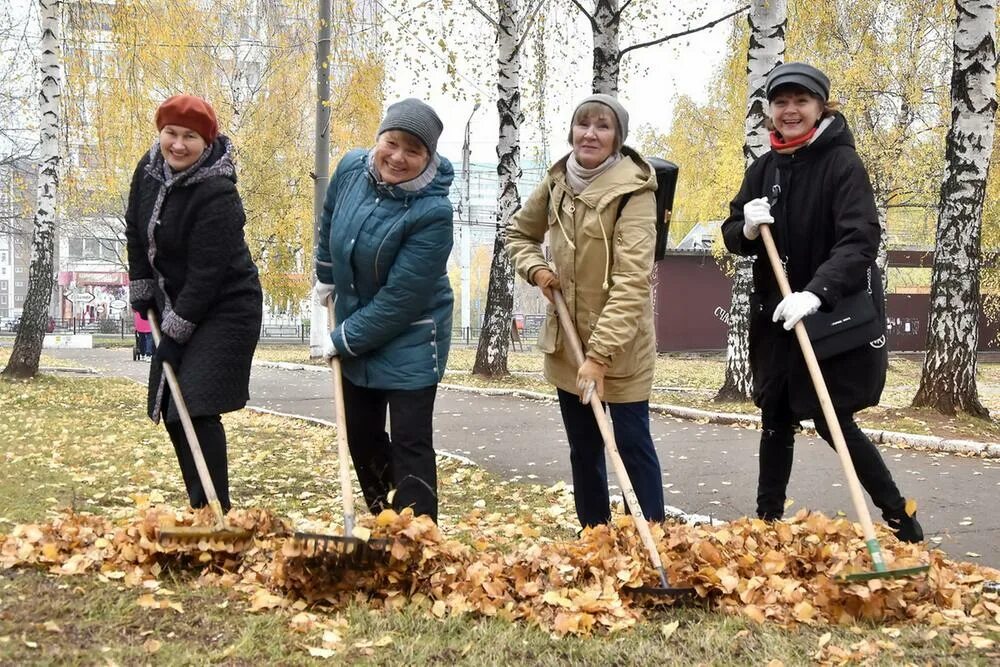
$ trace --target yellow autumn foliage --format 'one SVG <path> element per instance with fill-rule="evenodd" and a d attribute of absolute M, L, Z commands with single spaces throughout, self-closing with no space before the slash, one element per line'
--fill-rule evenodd
<path fill-rule="evenodd" d="M 306 0 L 279 0 L 262 4 L 251 0 L 224 0 L 209 4 L 196 0 L 124 0 L 111 4 L 86 0 L 68 5 L 66 33 L 66 117 L 70 160 L 64 183 L 66 215 L 69 220 L 104 218 L 120 230 L 133 167 L 157 137 L 153 119 L 156 108 L 165 97 L 181 92 L 204 96 L 215 108 L 222 131 L 234 141 L 239 185 L 247 215 L 246 237 L 253 257 L 257 263 L 269 305 L 293 313 L 308 290 L 312 251 L 315 90 L 315 4 Z M 371 143 L 381 113 L 383 69 L 372 48 L 351 37 L 352 16 L 336 17 L 331 59 L 332 154 Z"/>

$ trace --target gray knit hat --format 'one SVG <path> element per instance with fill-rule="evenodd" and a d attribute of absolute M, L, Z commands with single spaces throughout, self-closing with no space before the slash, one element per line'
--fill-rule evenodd
<path fill-rule="evenodd" d="M 592 102 L 597 102 L 610 108 L 613 112 L 617 120 L 621 144 L 627 139 L 629 124 L 629 114 L 617 98 L 607 94 L 593 94 L 579 102 L 574 109 L 571 119 L 571 124 L 575 118 L 577 110 L 585 104 Z M 571 126 L 569 136 L 569 144 L 573 143 Z"/>
<path fill-rule="evenodd" d="M 390 130 L 402 130 L 417 137 L 427 148 L 432 157 L 436 152 L 437 142 L 443 130 L 442 122 L 432 107 L 422 101 L 415 98 L 407 98 L 389 106 L 378 130 L 378 135 Z"/>

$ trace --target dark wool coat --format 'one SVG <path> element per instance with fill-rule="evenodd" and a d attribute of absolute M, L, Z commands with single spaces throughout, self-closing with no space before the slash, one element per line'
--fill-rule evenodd
<path fill-rule="evenodd" d="M 158 142 L 139 163 L 133 176 L 126 215 L 126 228 L 131 301 L 155 299 L 162 332 L 185 346 L 177 378 L 191 416 L 215 415 L 243 408 L 247 401 L 251 363 L 262 320 L 262 294 L 257 271 L 244 238 L 245 215 L 237 189 L 231 142 L 221 135 L 201 159 L 179 175 L 165 169 Z M 149 416 L 157 422 L 164 390 L 161 365 L 155 361 L 150 368 L 148 403 Z M 173 401 L 165 418 L 169 422 L 180 420 Z"/>
<path fill-rule="evenodd" d="M 449 351 L 454 298 L 446 269 L 453 242 L 452 206 L 447 196 L 454 174 L 449 160 L 434 154 L 435 165 L 409 183 L 411 190 L 376 182 L 370 167 L 370 152 L 356 149 L 343 156 L 327 189 L 316 256 L 316 274 L 319 281 L 336 286 L 336 314 L 338 326 L 331 337 L 341 359 L 343 373 L 354 385 L 376 389 L 414 390 L 436 385 L 443 375 Z"/>
<path fill-rule="evenodd" d="M 813 142 L 791 154 L 766 153 L 747 169 L 739 194 L 730 203 L 730 215 L 721 227 L 727 249 L 739 255 L 754 255 L 749 341 L 755 403 L 763 409 L 788 389 L 792 413 L 803 419 L 820 415 L 819 404 L 793 331 L 784 331 L 783 322 L 773 323 L 771 318 L 781 296 L 761 239 L 747 240 L 743 233 L 743 205 L 752 199 L 772 195 L 772 186 L 777 182 L 781 189 L 771 209 L 775 222 L 771 229 L 780 255 L 784 258 L 792 291 L 808 290 L 821 298 L 821 310 L 830 311 L 842 298 L 867 288 L 867 270 L 874 265 L 880 232 L 872 188 L 865 169 L 855 149 L 854 138 L 839 112 Z M 887 367 L 887 350 L 884 344 L 878 348 L 866 345 L 825 360 L 820 363 L 832 400 L 838 411 L 856 411 L 878 403 L 884 384 Z M 881 299 L 875 299 L 884 330 L 884 307 Z M 873 280 L 880 280 L 877 270 L 873 270 Z"/>

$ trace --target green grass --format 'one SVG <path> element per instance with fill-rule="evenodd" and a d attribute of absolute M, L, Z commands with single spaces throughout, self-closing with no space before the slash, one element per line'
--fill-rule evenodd
<path fill-rule="evenodd" d="M 831 633 L 826 647 L 836 647 L 867 665 L 925 664 L 946 665 L 990 665 L 997 657 L 956 648 L 948 635 L 916 625 L 886 633 L 874 626 L 803 628 L 791 631 L 695 608 L 657 612 L 632 630 L 607 637 L 554 639 L 537 627 L 489 619 L 472 622 L 467 618 L 435 619 L 419 607 L 385 613 L 356 602 L 341 611 L 317 614 L 337 628 L 341 638 L 333 658 L 341 663 L 383 665 L 611 665 L 765 665 L 773 659 L 788 664 L 811 664 L 825 633 Z M 133 592 L 85 577 L 64 578 L 33 571 L 17 571 L 0 575 L 0 660 L 5 664 L 143 664 L 172 665 L 203 664 L 265 664 L 304 665 L 318 662 L 306 649 L 323 645 L 321 631 L 297 632 L 290 627 L 289 614 L 245 612 L 240 596 L 215 587 L 194 587 L 194 582 L 176 574 L 163 577 L 185 613 L 138 607 Z M 679 625 L 668 637 L 663 629 L 675 622 Z"/>
<path fill-rule="evenodd" d="M 911 356 L 893 355 L 880 405 L 857 414 L 861 426 L 878 429 L 961 439 L 1000 441 L 1000 422 L 982 420 L 963 415 L 948 417 L 931 410 L 909 407 L 919 385 L 921 362 Z M 751 403 L 714 401 L 714 396 L 724 379 L 726 358 L 720 353 L 673 353 L 658 355 L 654 372 L 653 402 L 720 412 L 760 414 Z M 520 389 L 555 395 L 555 389 L 542 377 L 543 355 L 534 351 L 511 351 L 508 358 L 509 377 L 488 379 L 471 375 L 477 350 L 468 348 L 455 348 L 450 351 L 447 373 L 443 382 L 471 387 Z M 1000 415 L 1000 362 L 981 362 L 978 366 L 978 386 L 981 400 L 994 416 Z M 322 361 L 309 359 L 307 345 L 260 345 L 255 356 L 259 360 L 319 365 Z"/>
<path fill-rule="evenodd" d="M 700 605 L 648 611 L 635 627 L 609 635 L 557 638 L 536 624 L 465 615 L 434 617 L 425 598 L 391 611 L 361 595 L 340 608 L 299 603 L 289 609 L 251 612 L 246 590 L 203 577 L 193 570 L 170 564 L 158 575 L 156 595 L 181 605 L 184 613 L 137 604 L 146 590 L 94 575 L 58 576 L 31 567 L 0 571 L 0 664 L 312 664 L 311 648 L 332 650 L 335 661 L 371 664 L 553 665 L 578 664 L 763 665 L 774 659 L 787 664 L 807 664 L 817 656 L 834 663 L 844 656 L 866 664 L 996 665 L 997 649 L 969 647 L 970 635 L 984 642 L 1000 642 L 999 622 L 986 615 L 971 625 L 940 627 L 915 622 L 886 628 L 870 624 L 785 628 L 719 612 Z M 164 431 L 144 418 L 145 389 L 123 380 L 42 376 L 30 381 L 0 383 L 0 535 L 16 524 L 49 520 L 67 507 L 125 520 L 149 502 L 185 505 L 173 453 Z M 244 506 L 265 506 L 292 520 L 335 521 L 340 511 L 330 428 L 244 411 L 226 416 L 235 503 Z M 481 524 L 490 522 L 490 549 L 526 544 L 518 526 L 538 532 L 527 543 L 572 540 L 576 530 L 570 496 L 559 489 L 502 481 L 476 467 L 440 458 L 441 524 L 447 537 L 471 544 L 484 539 Z"/>

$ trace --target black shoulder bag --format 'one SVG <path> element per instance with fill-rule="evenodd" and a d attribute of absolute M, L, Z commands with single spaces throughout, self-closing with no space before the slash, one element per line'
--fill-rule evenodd
<path fill-rule="evenodd" d="M 867 271 L 867 288 L 841 298 L 830 312 L 819 311 L 802 319 L 818 360 L 824 360 L 865 345 L 870 345 L 876 348 L 884 346 L 886 342 L 882 319 L 875 305 L 875 298 L 881 299 L 881 279 L 877 266 L 873 264 Z M 878 289 L 872 289 L 877 283 Z"/>

